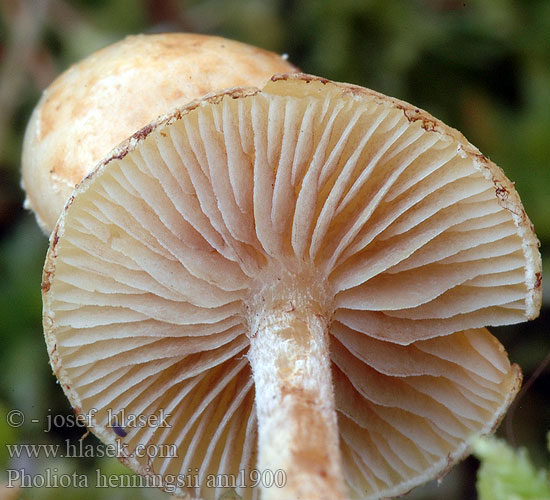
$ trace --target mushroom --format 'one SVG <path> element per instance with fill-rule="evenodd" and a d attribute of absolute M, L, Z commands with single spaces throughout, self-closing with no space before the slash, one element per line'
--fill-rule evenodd
<path fill-rule="evenodd" d="M 212 91 L 241 86 L 261 86 L 274 74 L 296 71 L 295 67 L 276 54 L 238 42 L 213 36 L 177 33 L 131 36 L 91 55 L 62 74 L 47 88 L 32 115 L 25 135 L 22 160 L 22 183 L 27 195 L 25 205 L 33 210 L 40 226 L 47 234 L 51 232 L 66 201 L 77 183 L 112 149 L 139 129 L 172 109 L 186 104 Z"/>
<path fill-rule="evenodd" d="M 537 317 L 541 302 L 541 264 L 536 236 L 511 181 L 460 134 L 420 109 L 364 88 L 301 74 L 275 76 L 262 88 L 228 89 L 177 109 L 134 134 L 98 165 L 72 193 L 51 236 L 43 277 L 44 329 L 52 367 L 76 412 L 91 416 L 91 429 L 103 442 L 123 448 L 122 461 L 154 484 L 174 493 L 214 500 L 231 486 L 245 499 L 372 499 L 399 495 L 447 470 L 467 453 L 470 438 L 494 431 L 521 385 L 521 372 L 486 326 L 508 325 Z"/>

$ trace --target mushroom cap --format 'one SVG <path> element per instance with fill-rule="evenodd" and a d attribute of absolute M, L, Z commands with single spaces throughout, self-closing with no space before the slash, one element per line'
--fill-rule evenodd
<path fill-rule="evenodd" d="M 313 290 L 330 322 L 330 352 L 344 470 L 351 498 L 373 499 L 403 494 L 418 484 L 441 475 L 468 452 L 469 438 L 494 431 L 521 384 L 521 372 L 485 327 L 514 323 L 536 317 L 541 304 L 541 264 L 536 236 L 510 180 L 460 134 L 418 108 L 366 89 L 300 74 L 275 77 L 262 89 L 235 89 L 209 97 L 174 112 L 134 135 L 99 165 L 73 193 L 52 235 L 43 277 L 44 327 L 51 364 L 74 408 L 85 414 L 95 407 L 91 430 L 106 443 L 124 442 L 130 452 L 146 445 L 178 447 L 178 457 L 140 457 L 130 453 L 121 460 L 170 491 L 217 499 L 222 491 L 206 484 L 208 474 L 246 475 L 236 490 L 244 498 L 258 498 L 259 492 L 250 487 L 248 472 L 255 469 L 257 433 L 253 383 L 246 356 L 253 323 L 265 298 Z M 158 416 L 163 410 L 171 427 L 158 426 L 113 428 L 111 415 Z M 196 470 L 201 482 L 173 489 L 174 478 Z"/>
<path fill-rule="evenodd" d="M 276 54 L 238 42 L 213 36 L 177 33 L 130 36 L 93 54 L 71 67 L 57 78 L 44 92 L 31 117 L 25 135 L 22 160 L 22 183 L 27 195 L 26 206 L 33 210 L 42 229 L 49 234 L 74 187 L 108 152 L 139 129 L 169 111 L 213 91 L 242 86 L 263 86 L 273 74 L 295 72 L 295 67 Z"/>

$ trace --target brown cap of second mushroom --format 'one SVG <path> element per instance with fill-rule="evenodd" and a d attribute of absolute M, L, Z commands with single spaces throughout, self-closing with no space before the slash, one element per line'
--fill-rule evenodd
<path fill-rule="evenodd" d="M 520 322 L 537 316 L 541 300 L 539 243 L 512 184 L 499 169 L 461 135 L 420 109 L 362 88 L 303 75 L 276 77 L 262 89 L 232 90 L 180 109 L 133 136 L 85 179 L 72 196 L 53 233 L 44 272 L 44 328 L 52 366 L 74 408 L 85 414 L 96 408 L 91 429 L 106 443 L 124 442 L 130 452 L 145 446 L 176 446 L 177 455 L 142 457 L 129 453 L 122 461 L 171 492 L 173 478 L 196 470 L 198 481 L 179 490 L 206 499 L 219 498 L 224 486 L 207 478 L 235 477 L 237 492 L 244 498 L 274 499 L 372 499 L 399 495 L 445 471 L 468 452 L 469 438 L 494 431 L 521 384 L 521 372 L 485 327 Z M 125 415 L 159 416 L 162 412 L 170 425 L 114 427 L 110 417 Z"/>
<path fill-rule="evenodd" d="M 178 33 L 130 36 L 93 54 L 65 71 L 46 89 L 29 122 L 25 136 L 22 161 L 22 183 L 27 195 L 26 206 L 33 210 L 42 229 L 49 234 L 74 187 L 108 152 L 139 129 L 171 110 L 184 105 L 213 91 L 236 87 L 263 86 L 273 74 L 294 72 L 296 68 L 279 55 L 238 42 L 213 36 Z"/>

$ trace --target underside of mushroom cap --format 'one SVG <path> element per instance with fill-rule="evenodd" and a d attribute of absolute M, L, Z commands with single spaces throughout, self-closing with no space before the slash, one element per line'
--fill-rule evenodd
<path fill-rule="evenodd" d="M 87 414 L 93 409 L 92 430 L 107 444 L 126 444 L 124 462 L 168 490 L 216 499 L 225 487 L 206 480 L 226 473 L 237 479 L 236 490 L 244 498 L 260 498 L 250 473 L 256 469 L 257 423 L 250 366 L 246 357 L 255 320 L 267 302 L 294 308 L 311 303 L 329 323 L 331 360 L 344 471 L 351 498 L 376 498 L 398 495 L 442 473 L 466 453 L 469 438 L 495 429 L 521 384 L 521 373 L 486 327 L 520 322 L 537 316 L 541 301 L 540 262 L 536 237 L 510 180 L 456 131 L 410 105 L 361 88 L 304 75 L 275 77 L 264 89 L 232 90 L 194 103 L 143 129 L 110 155 L 75 189 L 52 235 L 43 278 L 44 329 L 52 366 L 75 410 Z M 124 415 L 166 416 L 167 425 L 114 425 L 112 417 Z M 166 446 L 164 456 L 137 456 L 147 445 Z M 173 487 L 174 478 L 195 475 L 199 480 Z"/>

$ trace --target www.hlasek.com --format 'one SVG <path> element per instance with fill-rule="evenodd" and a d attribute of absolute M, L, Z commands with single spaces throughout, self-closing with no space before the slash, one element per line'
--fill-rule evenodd
<path fill-rule="evenodd" d="M 267 469 L 261 471 L 253 469 L 246 471 L 242 468 L 238 474 L 209 474 L 201 477 L 198 469 L 188 469 L 188 474 L 158 474 L 152 473 L 145 475 L 130 474 L 114 475 L 106 475 L 96 468 L 95 477 L 91 478 L 87 475 L 74 472 L 70 474 L 59 472 L 58 468 L 46 469 L 43 473 L 30 475 L 23 470 L 7 469 L 8 481 L 6 488 L 57 488 L 61 487 L 86 488 L 90 487 L 103 488 L 161 488 L 170 493 L 186 494 L 182 491 L 187 488 L 197 489 L 202 486 L 207 488 L 226 489 L 251 488 L 260 487 L 269 488 L 273 487 L 280 488 L 285 487 L 287 479 L 285 471 L 279 469 L 274 471 Z"/>
<path fill-rule="evenodd" d="M 37 458 L 41 457 L 52 458 L 101 458 L 105 457 L 146 458 L 150 460 L 157 458 L 178 458 L 177 446 L 173 444 L 138 444 L 131 448 L 121 439 L 117 439 L 107 444 L 102 443 L 98 444 L 86 443 L 81 439 L 74 444 L 68 439 L 62 444 L 6 444 L 7 451 L 10 458 Z M 162 410 L 159 414 L 151 415 L 135 415 L 127 414 L 123 411 L 115 413 L 109 410 L 104 418 L 108 422 L 104 427 L 111 428 L 114 434 L 119 438 L 125 437 L 130 429 L 147 427 L 154 428 L 167 428 L 171 427 L 167 419 L 171 416 Z M 94 427 L 94 420 L 97 410 L 93 409 L 86 414 L 70 415 L 56 415 L 48 414 L 44 422 L 44 432 L 48 433 L 54 428 L 80 427 L 84 429 Z M 15 428 L 20 427 L 26 422 L 26 416 L 21 410 L 13 409 L 7 413 L 6 418 L 8 425 Z M 41 423 L 40 419 L 31 419 L 30 423 Z"/>
<path fill-rule="evenodd" d="M 41 457 L 50 458 L 102 458 L 106 457 L 111 458 L 125 457 L 134 458 L 178 458 L 177 447 L 175 444 L 163 444 L 159 445 L 151 444 L 138 444 L 134 449 L 130 449 L 128 444 L 118 441 L 112 444 L 105 444 L 101 443 L 97 444 L 85 443 L 81 440 L 71 443 L 70 439 L 66 439 L 64 444 L 6 444 L 7 451 L 10 458 L 37 458 Z"/>
<path fill-rule="evenodd" d="M 184 495 L 184 488 L 235 488 L 274 487 L 283 488 L 286 484 L 286 473 L 282 470 L 241 470 L 236 474 L 199 474 L 199 469 L 188 469 L 185 474 L 155 474 L 152 469 L 145 475 L 130 474 L 112 475 L 103 474 L 99 468 L 95 472 L 95 477 L 75 472 L 71 474 L 60 472 L 58 468 L 49 468 L 42 473 L 30 474 L 23 469 L 14 468 L 6 471 L 8 475 L 8 487 L 18 488 L 65 487 L 87 488 L 92 485 L 99 488 L 128 487 L 149 487 L 162 488 L 168 492 Z M 137 415 L 127 414 L 124 410 L 117 412 L 108 410 L 104 418 L 106 428 L 110 428 L 118 438 L 112 443 L 86 443 L 81 439 L 74 443 L 68 439 L 62 444 L 5 444 L 8 454 L 12 462 L 19 459 L 54 458 L 101 458 L 105 457 L 145 459 L 149 465 L 156 459 L 169 459 L 178 458 L 178 450 L 176 444 L 139 444 L 131 448 L 123 440 L 130 429 L 147 427 L 160 428 L 172 427 L 169 421 L 170 415 L 161 410 L 158 415 Z M 50 409 L 45 421 L 27 418 L 21 410 L 13 409 L 6 414 L 6 420 L 9 426 L 15 428 L 20 427 L 26 423 L 44 424 L 44 432 L 48 433 L 54 428 L 70 427 L 93 428 L 98 411 L 93 409 L 84 414 L 80 412 L 76 415 L 52 415 Z"/>

